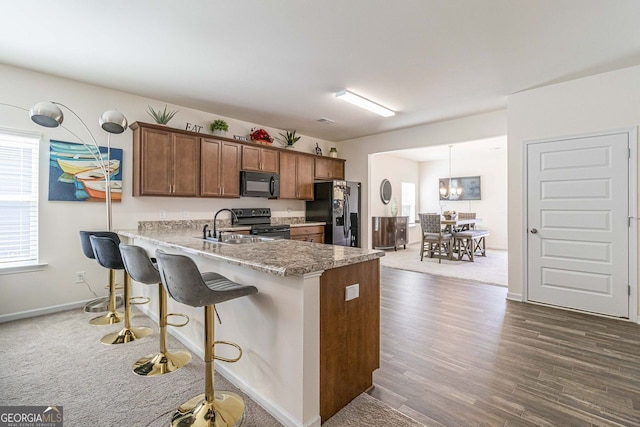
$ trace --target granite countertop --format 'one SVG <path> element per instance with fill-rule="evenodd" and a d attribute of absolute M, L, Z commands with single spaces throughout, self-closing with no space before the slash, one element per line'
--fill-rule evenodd
<path fill-rule="evenodd" d="M 236 245 L 211 242 L 203 240 L 198 232 L 192 228 L 175 229 L 131 230 L 122 230 L 117 233 L 121 235 L 132 238 L 139 238 L 167 248 L 174 248 L 224 261 L 233 264 L 280 276 L 303 276 L 307 274 L 376 259 L 384 256 L 384 252 L 380 251 L 283 239 Z"/>

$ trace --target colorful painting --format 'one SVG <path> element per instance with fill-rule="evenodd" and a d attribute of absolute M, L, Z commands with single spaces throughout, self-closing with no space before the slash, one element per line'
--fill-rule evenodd
<path fill-rule="evenodd" d="M 104 202 L 106 198 L 106 186 L 105 175 L 97 159 L 109 163 L 108 169 L 112 198 L 112 202 L 120 202 L 122 197 L 122 162 L 123 150 L 111 148 L 109 160 L 107 154 L 107 147 L 101 147 L 97 148 L 81 144 L 54 140 L 50 140 L 49 161 L 49 201 L 93 201 Z"/>

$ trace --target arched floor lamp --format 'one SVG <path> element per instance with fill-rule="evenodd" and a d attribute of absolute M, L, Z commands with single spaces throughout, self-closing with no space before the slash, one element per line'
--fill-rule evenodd
<path fill-rule="evenodd" d="M 112 232 L 112 201 L 110 175 L 110 144 L 111 134 L 121 134 L 128 128 L 127 118 L 117 110 L 107 110 L 99 117 L 99 123 L 102 129 L 107 132 L 107 154 L 106 158 L 100 153 L 99 146 L 96 139 L 84 121 L 69 107 L 61 103 L 53 101 L 38 102 L 29 110 L 12 104 L 0 103 L 0 104 L 29 112 L 30 119 L 38 125 L 49 128 L 61 127 L 79 140 L 92 155 L 105 178 L 105 194 L 106 210 L 107 230 Z M 64 115 L 61 106 L 75 116 L 82 125 L 91 139 L 89 143 L 62 124 L 64 120 Z M 112 308 L 115 312 L 115 307 L 109 308 L 111 297 L 100 297 L 85 304 L 85 311 L 96 312 L 106 311 Z M 122 299 L 115 303 L 116 307 L 122 305 Z"/>

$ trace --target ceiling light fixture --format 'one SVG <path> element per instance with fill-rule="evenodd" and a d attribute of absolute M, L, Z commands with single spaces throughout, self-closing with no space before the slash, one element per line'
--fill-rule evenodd
<path fill-rule="evenodd" d="M 449 176 L 447 185 L 441 179 L 439 191 L 442 199 L 455 200 L 459 198 L 462 192 L 462 188 L 454 184 L 452 180 L 451 171 L 452 156 L 451 155 L 452 145 L 449 145 Z"/>
<path fill-rule="evenodd" d="M 341 91 L 336 93 L 336 98 L 340 99 L 370 111 L 384 117 L 394 116 L 395 112 L 374 102 L 346 90 Z"/>

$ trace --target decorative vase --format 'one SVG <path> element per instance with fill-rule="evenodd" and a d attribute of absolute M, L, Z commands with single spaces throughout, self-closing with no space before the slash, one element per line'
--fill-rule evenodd
<path fill-rule="evenodd" d="M 223 138 L 226 134 L 226 131 L 217 129 L 213 131 L 213 135 L 216 136 L 223 136 Z"/>
<path fill-rule="evenodd" d="M 337 149 L 334 147 L 333 146 L 330 150 L 329 155 L 330 157 L 337 158 L 338 154 Z"/>
<path fill-rule="evenodd" d="M 395 198 L 391 201 L 390 206 L 391 214 L 393 217 L 397 216 L 398 212 L 398 205 L 396 200 Z"/>

